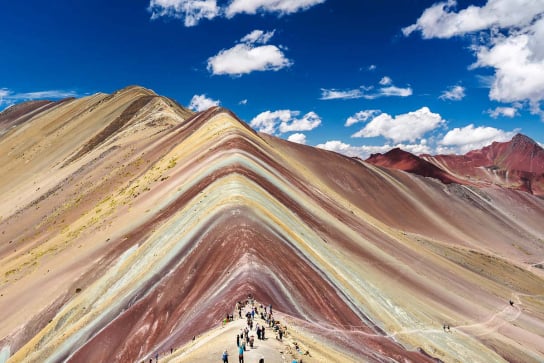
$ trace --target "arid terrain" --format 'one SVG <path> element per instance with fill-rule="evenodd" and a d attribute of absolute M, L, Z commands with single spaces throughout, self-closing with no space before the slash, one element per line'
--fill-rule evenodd
<path fill-rule="evenodd" d="M 39 101 L 12 106 L 0 114 L 0 362 L 139 362 L 152 360 L 159 351 L 164 362 L 219 361 L 222 350 L 236 351 L 235 336 L 244 320 L 220 327 L 225 314 L 234 312 L 236 302 L 251 296 L 264 305 L 272 304 L 279 320 L 287 326 L 289 334 L 282 343 L 271 337 L 258 348 L 268 363 L 290 361 L 293 340 L 311 351 L 303 362 L 544 362 L 544 149 L 523 135 L 461 156 L 417 156 L 398 150 L 363 161 L 256 132 L 230 111 L 217 107 L 196 114 L 169 99 L 141 87 L 128 87 L 117 92 L 55 102 Z"/>

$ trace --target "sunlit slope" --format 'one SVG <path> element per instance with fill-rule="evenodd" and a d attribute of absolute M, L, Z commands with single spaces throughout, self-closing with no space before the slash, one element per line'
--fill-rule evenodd
<path fill-rule="evenodd" d="M 341 351 L 355 361 L 432 361 L 430 356 L 446 361 L 500 362 L 505 360 L 530 362 L 543 360 L 544 282 L 542 277 L 544 201 L 529 194 L 498 188 L 480 189 L 451 184 L 373 166 L 329 152 L 255 133 L 228 111 L 218 108 L 194 115 L 167 99 L 133 86 L 111 95 L 97 95 L 56 105 L 0 135 L 3 180 L 1 184 L 0 308 L 0 350 L 13 361 L 136 361 L 181 344 L 217 325 L 236 302 L 251 293 L 260 301 L 269 302 L 330 351 Z M 452 335 L 442 331 L 444 322 L 452 326 Z"/>

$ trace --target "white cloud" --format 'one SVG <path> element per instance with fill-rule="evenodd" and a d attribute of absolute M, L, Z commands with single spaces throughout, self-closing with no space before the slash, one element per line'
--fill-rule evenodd
<path fill-rule="evenodd" d="M 217 5 L 216 0 L 151 0 L 148 9 L 152 14 L 151 19 L 156 19 L 160 17 L 171 17 L 180 19 L 183 18 L 185 26 L 189 27 L 197 25 L 201 19 L 207 19 L 211 20 L 220 14 L 220 9 Z"/>
<path fill-rule="evenodd" d="M 7 89 L 3 88 L 4 89 L 0 89 L 0 104 L 1 106 L 4 102 L 5 103 L 4 99 L 9 96 L 11 92 Z"/>
<path fill-rule="evenodd" d="M 258 131 L 270 134 L 275 134 L 277 130 L 280 133 L 303 131 L 310 131 L 321 125 L 321 118 L 314 112 L 309 112 L 300 118 L 296 118 L 300 115 L 300 111 L 286 110 L 279 110 L 275 111 L 264 111 L 250 121 L 250 126 Z"/>
<path fill-rule="evenodd" d="M 303 10 L 305 10 L 318 4 L 325 2 L 327 0 L 233 0 L 228 6 L 225 11 L 226 16 L 229 18 L 241 13 L 251 14 L 255 14 L 258 12 L 270 12 L 277 13 L 281 15 L 294 13 Z"/>
<path fill-rule="evenodd" d="M 412 95 L 413 93 L 412 89 L 410 87 L 404 88 L 402 88 L 394 86 L 390 86 L 388 87 L 384 87 L 380 88 L 378 93 L 376 93 L 373 95 L 366 95 L 367 98 L 375 98 L 385 96 L 387 97 L 390 96 L 407 97 Z"/>
<path fill-rule="evenodd" d="M 389 85 L 393 84 L 392 83 L 392 79 L 390 77 L 386 76 L 385 76 L 380 80 L 379 84 L 384 86 Z"/>
<path fill-rule="evenodd" d="M 299 119 L 294 119 L 280 123 L 279 127 L 280 133 L 283 133 L 299 131 L 309 131 L 314 129 L 318 127 L 321 123 L 321 118 L 314 112 L 309 112 Z"/>
<path fill-rule="evenodd" d="M 269 32 L 265 32 L 261 30 L 255 30 L 243 37 L 241 40 L 242 43 L 259 44 L 266 44 L 272 38 L 275 33 L 275 30 Z"/>
<path fill-rule="evenodd" d="M 528 101 L 532 114 L 540 114 L 544 120 L 544 113 L 539 106 L 544 99 L 544 0 L 489 0 L 482 6 L 470 6 L 457 12 L 455 10 L 457 4 L 456 0 L 450 0 L 433 5 L 424 11 L 416 23 L 402 30 L 407 35 L 419 30 L 424 38 L 448 38 L 486 30 L 486 35 L 480 37 L 480 44 L 472 47 L 477 59 L 471 68 L 490 67 L 495 71 L 492 81 L 489 95 L 490 99 L 502 102 Z"/>
<path fill-rule="evenodd" d="M 277 71 L 283 68 L 291 66 L 292 62 L 286 58 L 284 54 L 280 48 L 274 45 L 267 45 L 255 46 L 255 44 L 264 44 L 268 42 L 274 34 L 274 31 L 268 32 L 264 32 L 260 30 L 255 30 L 242 38 L 240 43 L 229 49 L 223 49 L 216 55 L 209 58 L 207 68 L 213 75 L 234 75 L 238 76 L 256 71 Z"/>
<path fill-rule="evenodd" d="M 194 95 L 192 98 L 188 107 L 190 109 L 197 112 L 204 111 L 210 108 L 211 107 L 220 105 L 220 101 L 209 98 L 204 94 L 200 95 Z"/>
<path fill-rule="evenodd" d="M 345 123 L 345 126 L 348 127 L 360 122 L 365 122 L 370 118 L 375 116 L 381 112 L 380 110 L 372 109 L 368 109 L 370 110 L 366 110 L 360 111 L 353 115 L 349 117 L 348 118 Z"/>
<path fill-rule="evenodd" d="M 438 97 L 443 100 L 448 100 L 457 101 L 462 100 L 465 96 L 465 89 L 463 86 L 457 85 L 451 87 L 444 91 L 443 90 L 442 94 Z"/>
<path fill-rule="evenodd" d="M 462 128 L 454 128 L 447 133 L 439 143 L 439 145 L 445 146 L 448 151 L 463 154 L 469 151 L 481 148 L 490 144 L 495 141 L 500 142 L 508 141 L 519 132 L 519 128 L 512 131 L 506 131 L 490 127 L 482 126 L 476 127 L 472 124 L 471 124 Z"/>
<path fill-rule="evenodd" d="M 337 140 L 331 140 L 322 144 L 316 145 L 316 147 L 327 150 L 336 152 L 351 157 L 356 156 L 362 159 L 368 158 L 371 154 L 378 153 L 384 153 L 394 148 L 400 148 L 406 151 L 416 154 L 426 154 L 431 153 L 431 149 L 427 144 L 426 140 L 422 140 L 419 144 L 401 144 L 401 143 L 394 145 L 387 144 L 383 145 L 368 145 L 356 146 Z"/>
<path fill-rule="evenodd" d="M 394 86 L 390 77 L 383 77 L 379 83 L 381 87 L 376 88 L 373 86 L 361 86 L 357 89 L 343 90 L 322 88 L 321 91 L 322 94 L 320 98 L 322 100 L 345 99 L 356 99 L 360 98 L 369 99 L 375 99 L 381 97 L 390 97 L 394 96 L 399 97 L 404 97 L 411 96 L 413 92 L 410 87 L 402 88 Z"/>
<path fill-rule="evenodd" d="M 322 93 L 321 100 L 344 99 L 356 99 L 364 97 L 361 89 L 344 90 L 330 89 L 326 89 L 322 88 L 321 91 Z"/>
<path fill-rule="evenodd" d="M 269 12 L 284 15 L 306 10 L 318 4 L 325 2 L 327 0 L 231 0 L 228 6 L 219 7 L 216 0 L 150 0 L 148 11 L 151 12 L 151 19 L 154 20 L 163 17 L 169 17 L 179 19 L 183 19 L 185 26 L 189 27 L 197 25 L 202 19 L 206 19 L 210 20 L 219 16 L 223 16 L 230 18 L 240 13 L 255 14 L 258 12 Z"/>
<path fill-rule="evenodd" d="M 408 35 L 415 31 L 420 31 L 424 38 L 449 38 L 454 36 L 487 29 L 494 27 L 504 28 L 519 27 L 530 25 L 536 17 L 544 12 L 544 2 L 541 0 L 488 0 L 486 4 L 481 7 L 472 5 L 456 13 L 453 11 L 457 5 L 457 0 L 449 0 L 446 2 L 441 2 L 436 4 L 425 10 L 416 23 L 403 29 L 403 34 Z"/>
<path fill-rule="evenodd" d="M 374 71 L 377 67 L 377 66 L 373 64 L 369 66 L 368 69 L 370 71 Z"/>
<path fill-rule="evenodd" d="M 366 158 L 368 156 L 372 153 L 380 153 L 385 152 L 391 149 L 390 145 L 376 146 L 356 146 L 349 144 L 343 142 L 339 140 L 331 140 L 321 144 L 316 145 L 316 147 L 327 150 L 336 152 L 350 157 L 357 156 L 362 158 Z"/>
<path fill-rule="evenodd" d="M 302 133 L 294 133 L 296 134 L 292 134 L 286 139 L 289 141 L 301 144 L 306 144 L 306 135 Z"/>
<path fill-rule="evenodd" d="M 530 28 L 536 29 L 523 34 L 505 36 L 496 36 L 490 45 L 484 45 L 477 48 L 476 52 L 477 60 L 472 67 L 491 67 L 495 69 L 495 76 L 489 93 L 490 99 L 502 102 L 530 101 L 532 113 L 540 113 L 540 103 L 544 98 L 544 50 L 544 16 Z M 537 35 L 536 28 L 540 28 Z"/>
<path fill-rule="evenodd" d="M 476 75 L 476 79 L 480 88 L 486 88 L 490 89 L 492 87 L 494 80 L 494 76 L 492 75 Z"/>
<path fill-rule="evenodd" d="M 397 147 L 401 149 L 409 152 L 416 155 L 425 154 L 431 154 L 432 150 L 425 139 L 423 139 L 417 144 L 398 144 L 394 146 Z"/>
<path fill-rule="evenodd" d="M 6 88 L 2 88 L 0 91 L 0 105 L 10 105 L 18 102 L 34 100 L 45 99 L 53 99 L 51 100 L 73 97 L 77 97 L 81 96 L 76 92 L 74 91 L 58 90 L 50 90 L 30 92 L 16 93 Z"/>
<path fill-rule="evenodd" d="M 497 107 L 494 109 L 489 109 L 487 112 L 490 116 L 494 118 L 498 118 L 500 116 L 512 118 L 518 115 L 518 111 L 521 106 L 522 105 L 516 104 L 514 106 L 510 107 Z"/>
<path fill-rule="evenodd" d="M 351 136 L 354 137 L 373 137 L 382 136 L 395 142 L 398 142 L 407 140 L 413 142 L 423 137 L 426 133 L 435 129 L 440 126 L 446 123 L 439 114 L 431 112 L 428 107 L 422 107 L 421 109 L 411 112 L 393 117 L 387 113 L 383 113 L 377 116 L 372 120 L 362 129 Z"/>
<path fill-rule="evenodd" d="M 290 120 L 294 116 L 293 111 L 287 110 L 279 110 L 277 111 L 265 111 L 259 114 L 250 121 L 250 126 L 260 132 L 269 134 L 273 134 L 276 132 L 277 126 L 281 122 Z"/>
<path fill-rule="evenodd" d="M 242 105 L 246 105 L 248 102 L 248 100 L 246 99 L 244 99 L 238 102 L 240 103 L 238 104 Z"/>

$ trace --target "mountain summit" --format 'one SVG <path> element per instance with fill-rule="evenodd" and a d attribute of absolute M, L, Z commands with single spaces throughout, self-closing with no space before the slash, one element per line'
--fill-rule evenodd
<path fill-rule="evenodd" d="M 54 362 L 147 361 L 159 355 L 162 362 L 218 361 L 225 347 L 231 353 L 237 350 L 234 334 L 245 320 L 222 324 L 227 314 L 237 315 L 236 304 L 254 301 L 271 308 L 279 329 L 287 333 L 281 342 L 274 339 L 274 329 L 267 325 L 267 338 L 248 351 L 247 358 L 265 354 L 267 363 L 303 358 L 304 362 L 323 361 L 338 362 L 543 361 L 542 308 L 544 303 L 543 242 L 544 199 L 500 185 L 477 183 L 464 186 L 450 170 L 395 149 L 388 157 L 394 166 L 410 170 L 430 170 L 429 179 L 255 132 L 228 110 L 216 107 L 197 114 L 142 87 L 130 87 L 109 95 L 103 94 L 51 103 L 23 105 L 1 114 L 0 159 L 0 362 Z M 523 155 L 509 150 L 530 150 L 530 145 L 519 137 L 518 146 L 499 147 L 503 155 Z M 448 184 L 432 179 L 443 175 Z M 255 322 L 266 324 L 257 314 Z"/>

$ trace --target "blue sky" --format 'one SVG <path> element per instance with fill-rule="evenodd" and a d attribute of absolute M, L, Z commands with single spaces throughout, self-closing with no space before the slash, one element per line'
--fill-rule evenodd
<path fill-rule="evenodd" d="M 28 0 L 6 2 L 0 15 L 0 109 L 25 100 L 44 98 L 55 99 L 73 95 L 82 96 L 99 92 L 111 92 L 132 84 L 142 85 L 197 110 L 219 103 L 259 130 L 290 140 L 362 157 L 397 146 L 416 153 L 463 153 L 496 141 L 507 141 L 518 131 L 544 143 L 544 0 L 426 1 L 422 0 L 185 0 L 49 1 Z"/>

